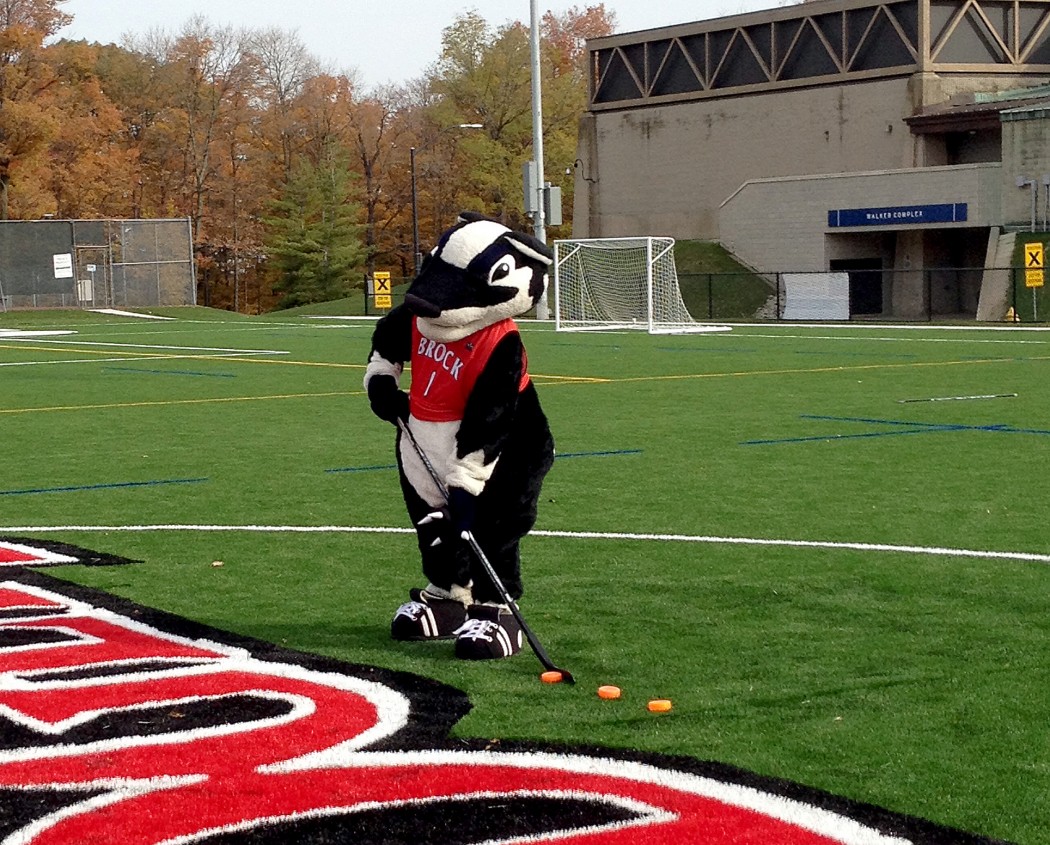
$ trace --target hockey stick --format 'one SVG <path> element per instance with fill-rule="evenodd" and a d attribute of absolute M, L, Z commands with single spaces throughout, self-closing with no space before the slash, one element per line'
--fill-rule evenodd
<path fill-rule="evenodd" d="M 560 673 L 562 680 L 574 685 L 575 680 L 571 673 L 555 665 L 524 618 L 516 602 L 509 593 L 471 531 L 465 530 L 462 534 L 463 539 L 467 542 L 499 594 L 502 601 L 507 605 L 520 627 L 533 651 L 545 670 Z M 448 499 L 448 491 L 433 465 L 404 420 L 398 418 L 397 422 L 400 429 L 407 438 L 447 503 Z"/>

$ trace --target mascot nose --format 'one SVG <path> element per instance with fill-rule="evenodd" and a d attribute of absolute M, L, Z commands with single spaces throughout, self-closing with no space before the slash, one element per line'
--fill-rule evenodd
<path fill-rule="evenodd" d="M 417 316 L 425 318 L 435 318 L 441 315 L 442 309 L 417 295 L 410 293 L 406 293 L 405 298 L 405 303 L 411 312 Z"/>

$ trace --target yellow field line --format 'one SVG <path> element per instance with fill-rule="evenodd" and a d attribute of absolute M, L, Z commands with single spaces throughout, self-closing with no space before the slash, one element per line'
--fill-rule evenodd
<path fill-rule="evenodd" d="M 358 369 L 362 370 L 366 368 L 367 364 L 358 364 L 326 362 L 292 361 L 292 360 L 273 358 L 263 359 L 241 358 L 239 357 L 232 360 L 250 363 L 273 364 L 285 365 L 339 368 Z M 222 358 L 222 360 L 231 360 L 228 358 Z"/>
<path fill-rule="evenodd" d="M 817 368 L 764 370 L 641 376 L 613 378 L 594 378 L 589 381 L 605 383 L 620 383 L 666 381 L 777 375 L 800 375 L 835 372 L 844 372 L 885 369 L 895 369 L 925 367 L 941 367 L 965 365 L 1014 362 L 1014 358 L 991 358 L 959 361 L 893 363 L 821 367 Z M 1026 356 L 1026 360 L 1050 360 L 1050 356 Z"/>
<path fill-rule="evenodd" d="M 118 403 L 74 405 L 8 409 L 0 409 L 0 415 L 63 411 L 98 410 L 143 407 L 153 407 L 258 401 L 284 399 L 323 398 L 342 396 L 353 396 L 364 395 L 364 390 L 357 391 L 340 391 L 313 393 L 287 394 L 196 399 L 149 401 Z"/>
<path fill-rule="evenodd" d="M 553 379 L 544 383 L 547 387 L 556 384 L 590 383 L 599 384 L 742 377 L 748 376 L 793 375 L 885 369 L 900 369 L 918 367 L 936 367 L 1013 362 L 1013 358 L 991 358 L 962 361 L 893 363 L 795 369 L 747 371 L 612 378 L 545 375 L 534 375 L 538 379 Z M 62 411 L 97 410 L 142 407 L 150 407 L 310 398 L 345 397 L 366 395 L 363 390 L 310 393 L 155 401 L 39 407 L 33 408 L 0 409 L 0 415 Z M 299 363 L 309 366 L 332 366 L 360 368 L 361 365 L 274 361 L 262 359 L 234 359 L 258 363 Z M 1031 356 L 1026 360 L 1050 360 L 1050 356 Z"/>
<path fill-rule="evenodd" d="M 366 365 L 360 364 L 296 361 L 274 358 L 256 359 L 240 356 L 253 354 L 251 351 L 218 355 L 203 354 L 195 355 L 173 355 L 169 353 L 132 351 L 121 349 L 120 354 L 124 356 L 152 359 L 206 360 L 239 361 L 254 363 L 356 369 L 364 369 Z M 77 353 L 89 355 L 113 355 L 113 349 L 100 350 L 92 349 L 41 347 L 36 346 L 0 344 L 0 349 L 25 350 L 48 352 Z"/>
<path fill-rule="evenodd" d="M 604 377 L 574 376 L 569 376 L 546 374 L 529 374 L 535 380 L 542 380 L 542 384 L 557 383 L 608 383 L 616 380 Z"/>
<path fill-rule="evenodd" d="M 105 349 L 72 349 L 64 347 L 60 348 L 53 347 L 31 346 L 23 344 L 0 344 L 0 349 L 21 350 L 56 353 L 77 353 L 89 355 L 103 355 L 112 356 L 114 352 L 113 348 Z M 122 349 L 119 354 L 128 356 L 147 357 L 157 357 L 158 352 L 139 352 Z M 189 357 L 209 357 L 207 356 L 185 356 Z"/>

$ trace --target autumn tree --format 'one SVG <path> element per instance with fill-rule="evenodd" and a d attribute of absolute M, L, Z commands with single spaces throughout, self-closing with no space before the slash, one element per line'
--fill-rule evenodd
<path fill-rule="evenodd" d="M 68 0 L 0 0 L 0 28 L 5 29 L 20 28 L 32 30 L 41 34 L 45 38 L 53 35 L 73 20 L 72 16 L 59 9 Z"/>
<path fill-rule="evenodd" d="M 546 71 L 543 78 L 544 144 L 547 178 L 555 184 L 563 179 L 564 235 L 554 230 L 555 237 L 570 235 L 574 180 L 571 175 L 576 160 L 579 118 L 586 111 L 589 76 L 586 40 L 612 34 L 616 16 L 606 10 L 604 4 L 584 8 L 572 7 L 560 15 L 549 12 L 542 17 L 541 28 L 542 65 Z"/>
<path fill-rule="evenodd" d="M 51 108 L 61 114 L 49 143 L 46 165 L 42 170 L 41 182 L 49 191 L 55 205 L 49 210 L 59 218 L 117 217 L 126 215 L 128 203 L 134 192 L 136 163 L 134 151 L 129 145 L 125 122 L 119 109 L 105 94 L 95 70 L 98 60 L 98 49 L 82 43 L 64 42 L 48 50 L 48 59 L 60 83 L 52 91 Z"/>
<path fill-rule="evenodd" d="M 387 236 L 407 209 L 407 194 L 396 187 L 393 175 L 397 170 L 403 171 L 412 145 L 411 124 L 405 117 L 407 111 L 404 90 L 394 86 L 387 86 L 375 90 L 361 100 L 350 104 L 348 115 L 351 144 L 355 154 L 354 166 L 360 168 L 364 210 L 365 240 L 369 255 L 369 275 L 375 271 L 377 254 L 383 244 L 389 256 L 390 247 L 394 245 Z"/>
<path fill-rule="evenodd" d="M 73 19 L 58 8 L 66 0 L 0 0 L 0 219 L 8 219 L 10 207 L 10 188 L 18 170 L 26 171 L 32 166 L 33 158 L 42 154 L 57 125 L 58 113 L 51 106 L 47 94 L 56 81 L 56 75 L 43 58 L 43 41 Z M 39 197 L 34 204 L 23 197 L 23 208 L 30 213 L 46 201 Z"/>
<path fill-rule="evenodd" d="M 169 49 L 169 59 L 183 72 L 176 102 L 182 112 L 184 136 L 184 168 L 192 198 L 190 215 L 199 234 L 205 208 L 205 195 L 215 171 L 214 157 L 217 145 L 233 131 L 237 114 L 244 118 L 243 111 L 232 106 L 253 83 L 253 68 L 244 51 L 247 35 L 245 31 L 228 27 L 213 28 L 199 15 L 190 20 Z"/>
<path fill-rule="evenodd" d="M 190 217 L 202 303 L 255 311 L 272 305 L 274 284 L 286 304 L 344 292 L 359 270 L 391 269 L 404 275 L 412 271 L 413 222 L 418 222 L 421 249 L 428 249 L 461 209 L 480 210 L 518 229 L 529 226 L 522 209 L 521 166 L 533 156 L 529 28 L 517 21 L 491 26 L 476 11 L 463 14 L 443 32 L 441 55 L 423 76 L 400 85 L 365 89 L 355 72 L 334 74 L 324 69 L 295 34 L 283 30 L 216 27 L 198 15 L 173 34 L 159 30 L 125 38 L 121 46 L 50 40 L 72 19 L 60 9 L 66 0 L 0 0 L 0 217 Z M 574 160 L 577 120 L 586 107 L 587 75 L 585 39 L 611 32 L 612 17 L 601 4 L 543 16 L 544 141 L 548 175 L 572 192 L 564 171 Z"/>
<path fill-rule="evenodd" d="M 245 46 L 254 59 L 258 74 L 257 96 L 262 104 L 260 142 L 279 166 L 282 180 L 290 176 L 296 155 L 301 152 L 303 136 L 300 125 L 303 99 L 308 87 L 321 74 L 318 60 L 310 53 L 297 34 L 273 27 L 252 32 Z"/>
<path fill-rule="evenodd" d="M 469 167 L 457 175 L 464 179 L 464 193 L 476 198 L 485 210 L 516 229 L 529 226 L 523 210 L 522 165 L 533 157 L 532 142 L 531 52 L 529 27 L 514 21 L 493 28 L 476 12 L 467 12 L 443 31 L 442 52 L 430 80 L 437 97 L 430 111 L 436 121 L 445 125 L 463 122 L 483 123 L 485 142 L 463 139 L 473 152 Z M 587 38 L 612 32 L 612 17 L 601 4 L 583 9 L 573 7 L 561 15 L 546 13 L 541 28 L 544 155 L 551 163 L 547 173 L 561 174 L 574 160 L 578 117 L 586 108 L 587 83 L 584 42 Z"/>

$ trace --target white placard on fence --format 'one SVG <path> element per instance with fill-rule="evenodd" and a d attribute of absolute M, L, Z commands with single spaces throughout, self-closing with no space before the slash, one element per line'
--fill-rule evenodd
<path fill-rule="evenodd" d="M 73 278 L 73 258 L 71 253 L 60 253 L 53 255 L 54 276 L 56 279 L 63 278 Z"/>
<path fill-rule="evenodd" d="M 782 317 L 786 320 L 849 320 L 849 277 L 847 273 L 786 273 L 782 276 L 784 283 L 785 301 Z"/>

